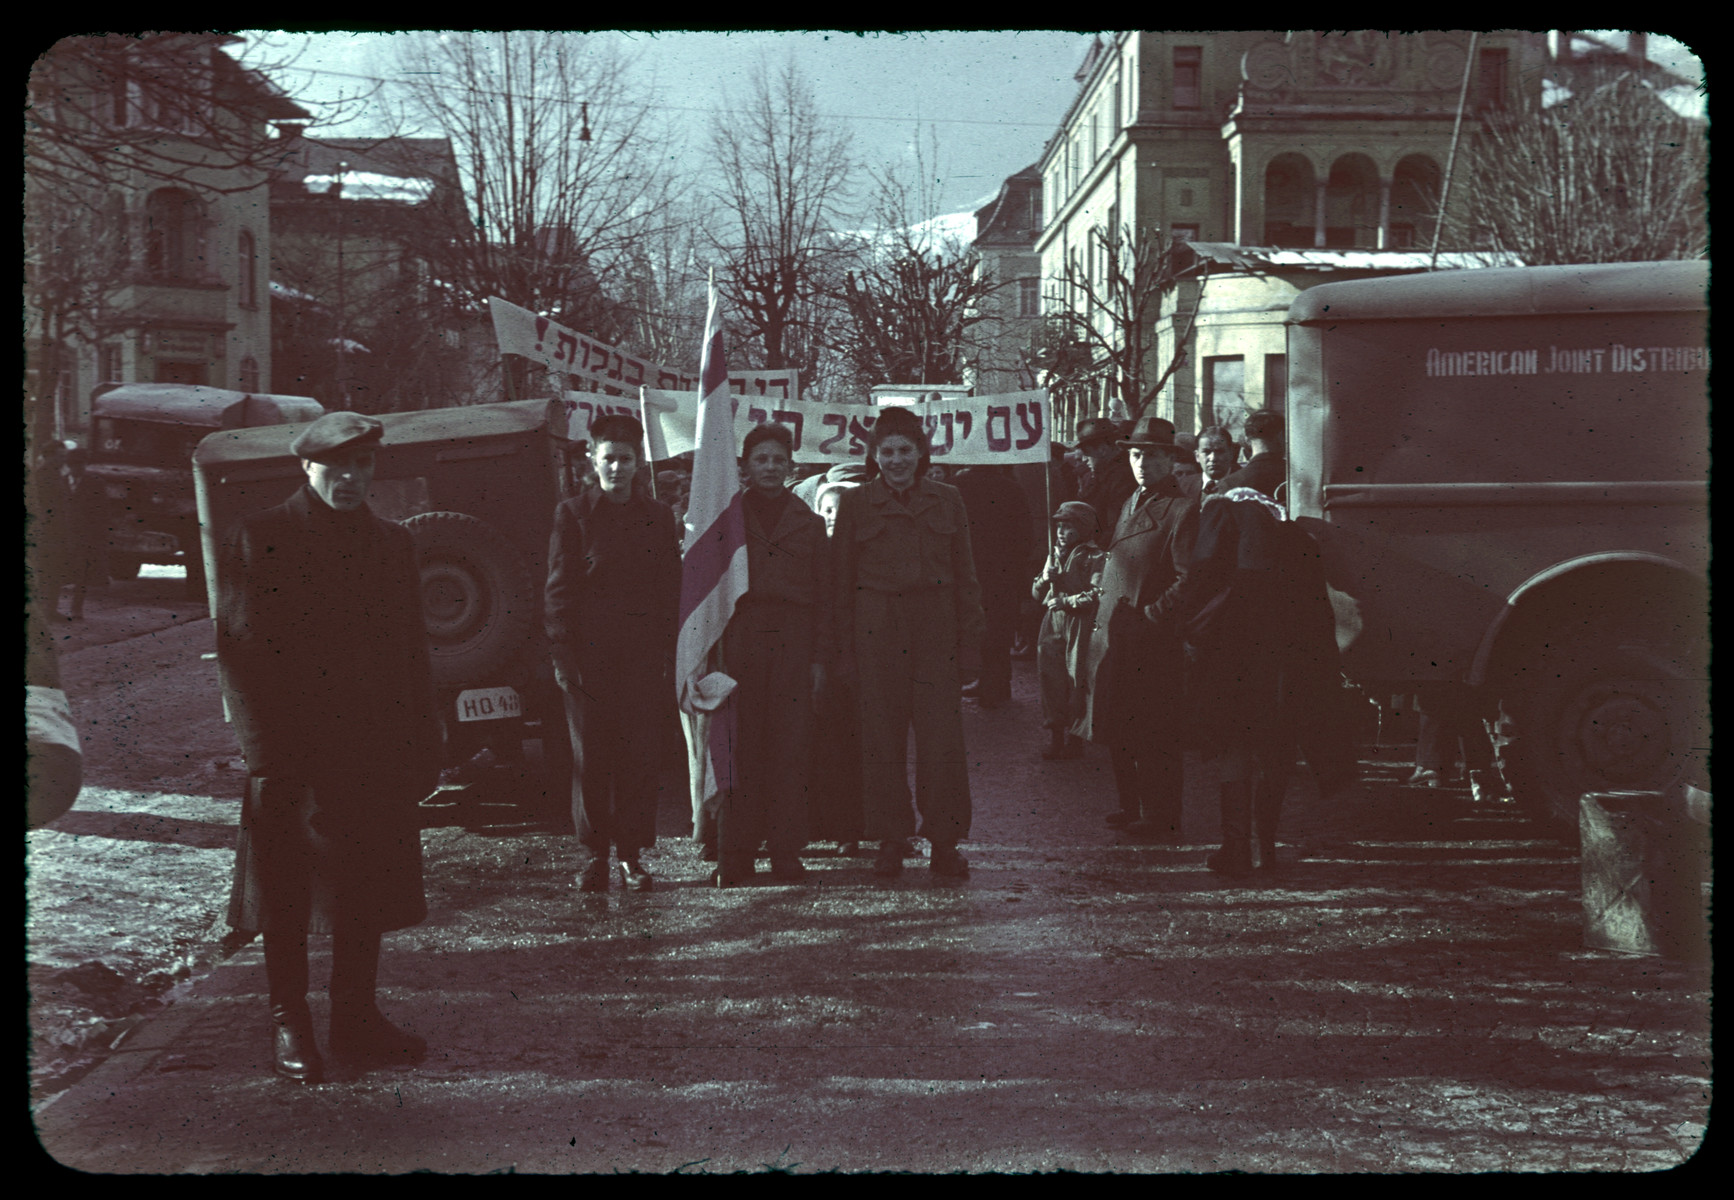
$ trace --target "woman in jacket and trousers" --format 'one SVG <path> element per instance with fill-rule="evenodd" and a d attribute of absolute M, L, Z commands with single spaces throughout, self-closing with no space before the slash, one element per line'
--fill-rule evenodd
<path fill-rule="evenodd" d="M 841 496 L 833 541 L 836 570 L 836 615 L 841 674 L 856 681 L 860 702 L 865 835 L 880 842 L 874 872 L 888 876 L 901 872 L 903 840 L 915 832 L 907 798 L 906 745 L 911 728 L 916 742 L 915 804 L 921 816 L 921 833 L 932 845 L 931 869 L 939 876 L 966 877 L 968 866 L 956 846 L 968 834 L 971 811 L 960 698 L 961 680 L 977 670 L 985 621 L 962 498 L 955 488 L 924 478 L 929 462 L 928 438 L 918 417 L 902 408 L 882 409 L 873 428 L 867 461 L 871 481 Z"/>

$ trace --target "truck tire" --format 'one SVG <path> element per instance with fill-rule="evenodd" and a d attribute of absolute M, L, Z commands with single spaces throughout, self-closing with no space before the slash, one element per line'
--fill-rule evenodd
<path fill-rule="evenodd" d="M 420 561 L 424 616 L 428 631 L 433 678 L 437 687 L 495 682 L 524 660 L 536 641 L 535 623 L 540 601 L 524 563 L 507 538 L 486 521 L 458 512 L 431 512 L 410 517 L 402 523 L 414 536 Z"/>
<path fill-rule="evenodd" d="M 1513 727 L 1504 754 L 1508 781 L 1519 804 L 1568 843 L 1577 840 L 1580 797 L 1587 792 L 1634 790 L 1663 792 L 1699 770 L 1707 742 L 1707 671 L 1698 642 L 1677 632 L 1687 625 L 1671 624 L 1653 610 L 1640 619 L 1602 616 L 1539 648 L 1530 666 L 1506 696 Z"/>

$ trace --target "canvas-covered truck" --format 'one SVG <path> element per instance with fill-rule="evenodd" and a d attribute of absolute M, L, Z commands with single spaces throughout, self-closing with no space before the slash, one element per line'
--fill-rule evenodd
<path fill-rule="evenodd" d="M 137 383 L 102 388 L 93 397 L 85 486 L 100 507 L 98 527 L 107 529 L 106 569 L 113 578 L 133 579 L 145 562 L 185 566 L 190 591 L 197 596 L 205 591 L 191 463 L 195 446 L 212 431 L 310 421 L 325 411 L 318 401 L 306 397 L 245 392 L 187 384 Z"/>
<path fill-rule="evenodd" d="M 519 758 L 526 740 L 540 740 L 546 770 L 543 802 L 556 815 L 569 804 L 570 748 L 561 695 L 555 684 L 542 622 L 542 596 L 554 509 L 582 478 L 582 444 L 567 441 L 568 417 L 560 401 L 528 400 L 379 416 L 385 430 L 367 503 L 378 516 L 403 523 L 414 536 L 420 560 L 423 603 L 448 766 L 461 766 L 488 749 L 505 762 Z M 219 432 L 202 440 L 194 456 L 200 519 L 214 608 L 222 544 L 243 516 L 283 502 L 306 478 L 289 446 L 304 425 Z"/>
<path fill-rule="evenodd" d="M 1707 263 L 1673 262 L 1474 270 L 1321 285 L 1302 293 L 1289 309 L 1288 510 L 1323 546 L 1346 674 L 1377 694 L 1414 693 L 1442 683 L 1471 686 L 1482 708 L 1508 717 L 1507 776 L 1517 799 L 1562 830 L 1575 829 L 1583 792 L 1664 790 L 1686 779 L 1708 789 L 1708 434 Z"/>

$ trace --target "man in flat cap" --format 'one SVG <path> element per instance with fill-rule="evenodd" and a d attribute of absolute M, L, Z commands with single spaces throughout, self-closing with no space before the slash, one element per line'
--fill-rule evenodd
<path fill-rule="evenodd" d="M 226 543 L 218 577 L 217 643 L 225 700 L 249 767 L 228 921 L 237 930 L 262 932 L 271 1009 L 275 1021 L 274 1070 L 302 1083 L 320 1080 L 323 1068 L 307 1002 L 309 933 L 333 936 L 329 1052 L 356 1068 L 415 1063 L 425 1055 L 425 1040 L 390 1023 L 377 1007 L 375 990 L 382 932 L 417 924 L 425 917 L 418 803 L 437 783 L 439 745 L 415 547 L 408 531 L 371 513 L 366 501 L 383 428 L 376 418 L 338 411 L 317 419 L 291 443 L 307 479 L 284 503 L 245 518 Z"/>
<path fill-rule="evenodd" d="M 1099 587 L 1100 595 L 1086 663 L 1087 702 L 1078 732 L 1109 748 L 1120 807 L 1106 818 L 1134 840 L 1175 845 L 1181 841 L 1184 647 L 1173 611 L 1188 567 L 1197 525 L 1197 502 L 1185 496 L 1173 475 L 1176 433 L 1171 423 L 1159 417 L 1142 417 L 1122 441 L 1138 488 L 1118 512 Z"/>

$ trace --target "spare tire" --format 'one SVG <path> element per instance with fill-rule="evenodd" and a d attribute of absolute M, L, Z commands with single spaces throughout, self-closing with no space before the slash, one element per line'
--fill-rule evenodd
<path fill-rule="evenodd" d="M 424 617 L 428 632 L 433 678 L 437 687 L 493 682 L 521 662 L 538 643 L 535 625 L 540 600 L 522 559 L 506 537 L 485 520 L 457 512 L 434 512 L 415 515 L 401 522 L 414 536 L 419 556 Z"/>

